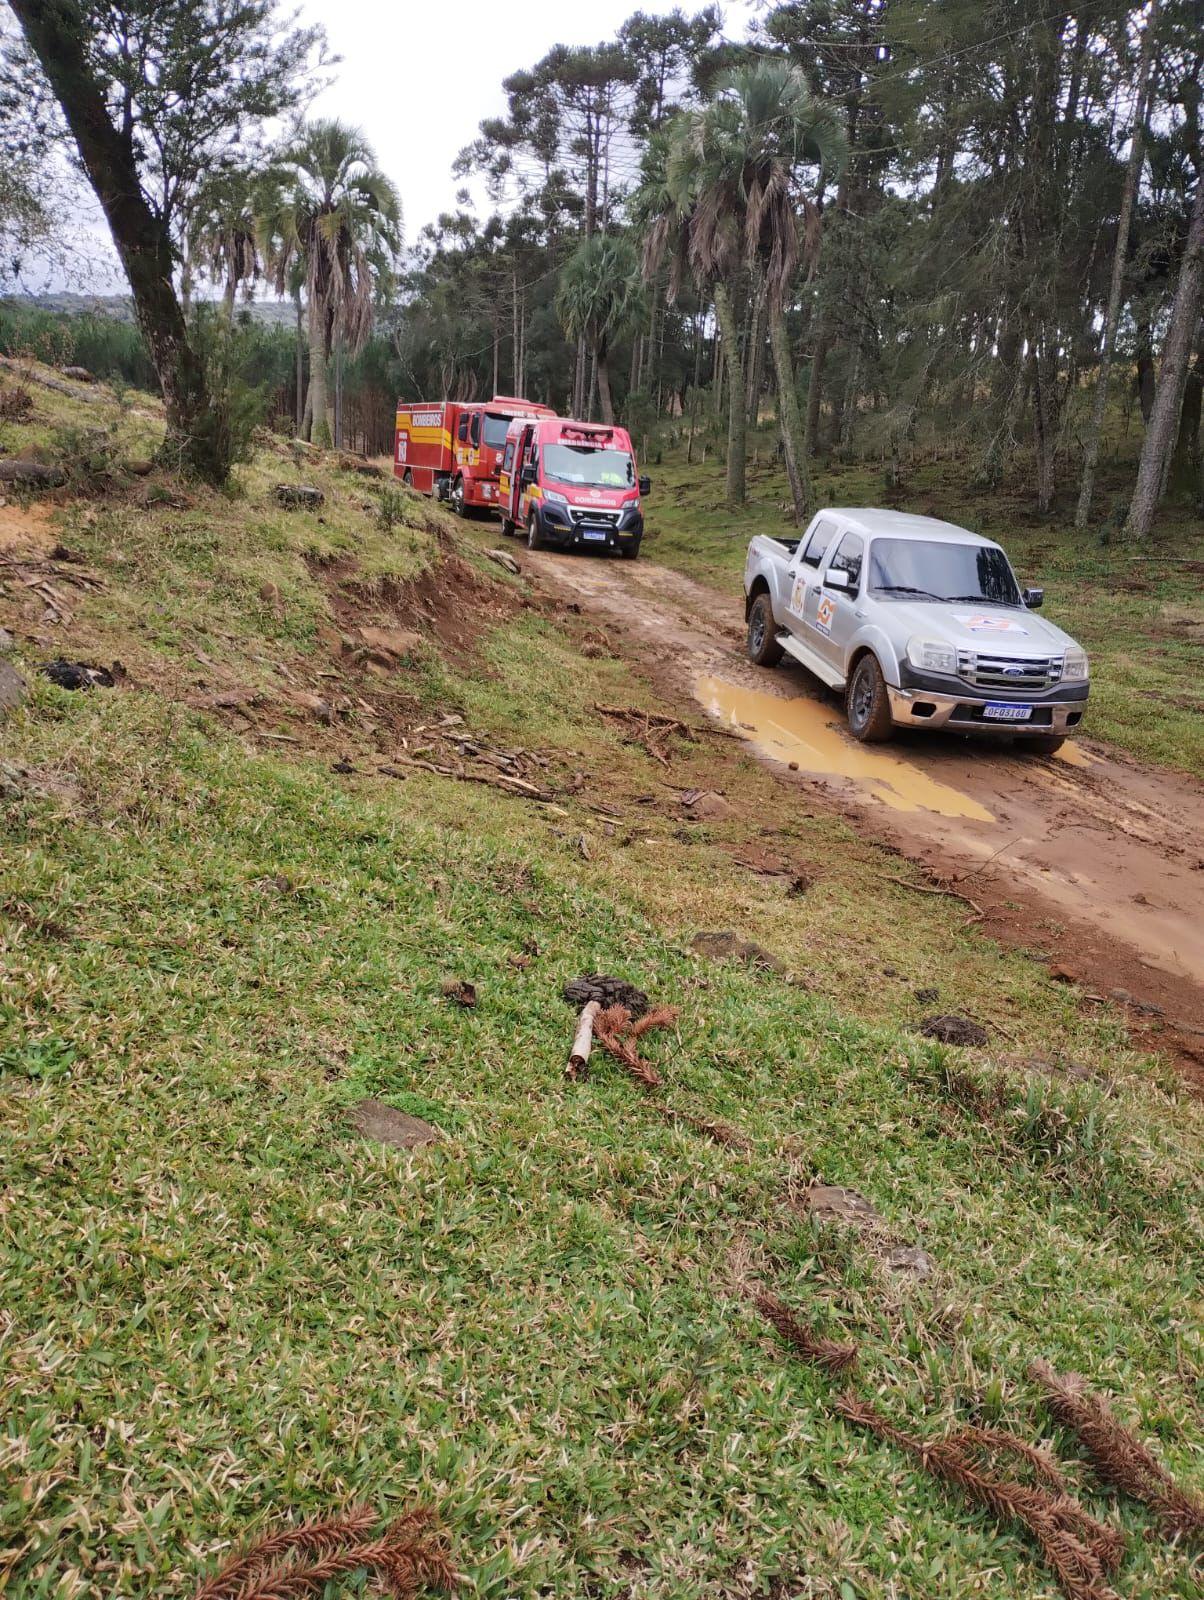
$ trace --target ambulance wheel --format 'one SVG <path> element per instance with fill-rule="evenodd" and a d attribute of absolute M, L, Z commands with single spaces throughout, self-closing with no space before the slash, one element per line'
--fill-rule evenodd
<path fill-rule="evenodd" d="M 543 548 L 543 542 L 539 528 L 538 513 L 532 508 L 527 529 L 527 548 L 534 551 Z"/>
<path fill-rule="evenodd" d="M 462 476 L 457 476 L 453 483 L 450 496 L 452 507 L 456 515 L 462 518 L 467 518 L 470 513 L 466 503 Z"/>
<path fill-rule="evenodd" d="M 622 555 L 625 559 L 634 560 L 638 558 L 640 551 L 640 539 L 620 546 Z"/>
<path fill-rule="evenodd" d="M 408 488 L 413 488 L 413 478 L 411 470 L 407 469 L 404 473 L 402 479 L 403 485 Z"/>

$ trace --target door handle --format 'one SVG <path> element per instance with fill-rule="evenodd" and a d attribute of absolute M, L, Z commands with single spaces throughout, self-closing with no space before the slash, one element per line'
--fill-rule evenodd
<path fill-rule="evenodd" d="M 854 612 L 854 616 L 859 619 L 864 619 L 866 614 L 863 610 L 855 609 Z"/>

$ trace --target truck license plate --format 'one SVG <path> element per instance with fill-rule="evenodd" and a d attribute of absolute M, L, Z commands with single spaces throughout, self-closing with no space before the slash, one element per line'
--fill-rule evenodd
<path fill-rule="evenodd" d="M 607 537 L 607 532 L 603 529 L 585 529 L 583 532 L 583 538 L 588 541 L 605 541 Z"/>
<path fill-rule="evenodd" d="M 987 703 L 984 708 L 984 717 L 992 720 L 1011 721 L 1026 721 L 1030 718 L 1032 709 L 1031 705 L 1002 703 Z"/>

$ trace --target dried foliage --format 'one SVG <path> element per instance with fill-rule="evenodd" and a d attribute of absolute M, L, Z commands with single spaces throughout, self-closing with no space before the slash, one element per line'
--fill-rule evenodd
<path fill-rule="evenodd" d="M 237 1556 L 198 1590 L 196 1600 L 297 1600 L 320 1593 L 331 1581 L 363 1570 L 371 1575 L 380 1593 L 408 1600 L 427 1589 L 451 1591 L 457 1583 L 444 1540 L 436 1528 L 434 1512 L 420 1508 L 396 1520 L 375 1540 L 366 1537 L 377 1518 L 369 1508 L 357 1508 L 343 1517 L 305 1523 L 264 1538 Z"/>
<path fill-rule="evenodd" d="M 1119 1533 L 1095 1520 L 1063 1491 L 1057 1469 L 1038 1451 L 994 1430 L 968 1429 L 934 1441 L 925 1441 L 896 1427 L 871 1405 L 849 1395 L 836 1401 L 836 1411 L 848 1421 L 914 1456 L 927 1472 L 953 1486 L 1003 1520 L 1020 1522 L 1031 1533 L 1069 1600 L 1118 1600 L 1105 1575 L 1115 1571 L 1125 1548 Z M 1004 1453 L 1024 1458 L 1046 1482 L 1037 1487 L 998 1475 L 978 1458 Z"/>
<path fill-rule="evenodd" d="M 1117 1420 L 1101 1397 L 1092 1393 L 1081 1374 L 1058 1375 L 1045 1361 L 1033 1361 L 1028 1373 L 1042 1387 L 1056 1420 L 1076 1434 L 1097 1473 L 1109 1485 L 1150 1507 L 1165 1534 L 1204 1544 L 1204 1499 L 1182 1490 L 1134 1434 Z"/>
<path fill-rule="evenodd" d="M 623 1005 L 611 1005 L 597 1015 L 594 1024 L 594 1036 L 603 1049 L 624 1065 L 632 1077 L 648 1088 L 658 1088 L 662 1081 L 659 1073 L 638 1054 L 634 1041 L 650 1030 L 671 1025 L 677 1019 L 678 1011 L 672 1007 L 658 1007 L 647 1012 L 636 1023 Z"/>
<path fill-rule="evenodd" d="M 662 1102 L 654 1102 L 651 1108 L 668 1121 L 678 1122 L 692 1131 L 724 1147 L 739 1150 L 751 1149 L 751 1141 L 737 1129 L 726 1123 L 706 1119 L 670 1106 Z"/>
<path fill-rule="evenodd" d="M 757 1309 L 775 1328 L 781 1336 L 798 1354 L 832 1374 L 844 1373 L 855 1366 L 857 1361 L 856 1345 L 849 1343 L 838 1343 L 805 1327 L 781 1300 L 765 1291 L 754 1295 L 754 1303 Z"/>
<path fill-rule="evenodd" d="M 605 721 L 626 730 L 622 742 L 642 746 L 650 756 L 666 769 L 671 768 L 671 760 L 663 742 L 674 734 L 692 742 L 695 734 L 688 724 L 671 716 L 634 707 L 624 707 L 595 703 L 595 709 Z"/>

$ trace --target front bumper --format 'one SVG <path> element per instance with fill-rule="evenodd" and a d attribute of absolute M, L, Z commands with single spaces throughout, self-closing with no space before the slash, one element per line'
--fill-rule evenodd
<path fill-rule="evenodd" d="M 991 734 L 1022 734 L 1029 732 L 1051 735 L 1065 735 L 1079 725 L 1086 708 L 1086 684 L 1079 697 L 1062 699 L 1014 697 L 1008 700 L 1003 693 L 993 701 L 968 694 L 956 695 L 922 689 L 902 689 L 887 685 L 893 722 L 899 725 Z M 998 703 L 1025 704 L 1031 707 L 1030 717 L 1022 721 L 996 720 L 985 717 L 985 706 Z"/>
<path fill-rule="evenodd" d="M 578 522 L 560 509 L 543 506 L 538 511 L 540 536 L 546 544 L 564 548 L 577 548 L 589 551 L 618 551 L 639 543 L 644 530 L 643 516 L 639 511 L 626 511 L 617 524 L 593 524 Z"/>

